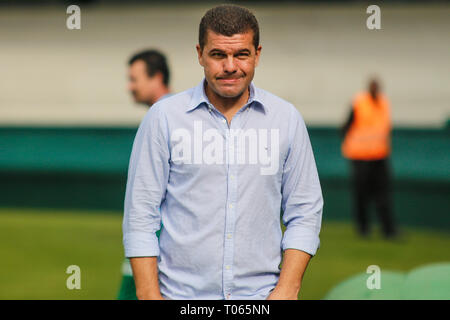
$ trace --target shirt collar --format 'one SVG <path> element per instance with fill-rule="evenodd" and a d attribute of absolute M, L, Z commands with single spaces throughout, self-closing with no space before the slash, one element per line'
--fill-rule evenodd
<path fill-rule="evenodd" d="M 189 104 L 187 108 L 187 112 L 195 109 L 203 104 L 203 103 L 207 105 L 210 104 L 209 100 L 205 93 L 204 86 L 206 79 L 204 78 L 193 90 L 192 97 Z M 258 91 L 258 89 L 254 85 L 252 81 L 250 84 L 250 94 L 248 104 L 255 102 L 254 105 L 259 105 L 264 113 L 266 107 L 265 107 Z"/>

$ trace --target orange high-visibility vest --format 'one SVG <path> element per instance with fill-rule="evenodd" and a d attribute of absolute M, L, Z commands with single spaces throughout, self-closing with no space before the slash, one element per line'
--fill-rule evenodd
<path fill-rule="evenodd" d="M 391 151 L 390 140 L 390 132 L 391 128 L 389 104 L 386 97 L 380 93 L 375 102 L 368 92 L 357 95 L 353 103 L 354 119 L 346 135 L 343 143 L 341 149 L 343 156 L 349 159 L 358 160 L 376 160 L 385 158 L 389 156 Z"/>

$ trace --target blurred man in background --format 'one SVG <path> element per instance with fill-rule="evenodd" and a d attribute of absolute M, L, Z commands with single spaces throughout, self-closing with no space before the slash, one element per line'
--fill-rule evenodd
<path fill-rule="evenodd" d="M 368 92 L 359 93 L 353 101 L 349 117 L 342 130 L 345 137 L 341 149 L 344 157 L 351 161 L 353 178 L 354 205 L 357 230 L 360 235 L 364 237 L 368 236 L 370 229 L 368 210 L 368 206 L 371 200 L 375 200 L 376 207 L 384 236 L 390 238 L 394 237 L 397 233 L 393 218 L 390 190 L 391 186 L 391 176 L 389 167 L 391 126 L 389 103 L 387 99 L 380 91 L 380 85 L 378 80 L 374 78 L 369 81 Z"/>
<path fill-rule="evenodd" d="M 129 61 L 129 71 L 128 69 L 129 79 L 128 88 L 133 96 L 136 103 L 141 103 L 150 107 L 159 100 L 163 99 L 170 96 L 169 81 L 170 73 L 165 55 L 156 50 L 145 50 L 132 56 Z M 125 259 L 122 266 L 122 281 L 118 296 L 118 300 L 136 300 L 136 289 L 130 264 L 128 259 Z M 159 231 L 157 235 L 159 238 Z"/>
<path fill-rule="evenodd" d="M 170 74 L 166 58 L 162 53 L 156 50 L 147 50 L 138 53 L 131 57 L 129 61 L 129 81 L 128 88 L 134 98 L 135 102 L 145 104 L 150 107 L 152 105 L 157 101 L 166 96 L 170 93 L 169 84 L 169 78 Z"/>

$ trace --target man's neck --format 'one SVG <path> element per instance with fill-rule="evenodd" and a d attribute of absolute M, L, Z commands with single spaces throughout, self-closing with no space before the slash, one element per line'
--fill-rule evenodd
<path fill-rule="evenodd" d="M 378 97 L 379 99 L 379 95 L 378 93 L 374 94 L 373 93 L 369 93 L 371 98 L 374 103 L 375 101 L 375 104 L 377 104 L 379 100 Z"/>
<path fill-rule="evenodd" d="M 249 87 L 240 95 L 236 97 L 231 98 L 227 98 L 219 96 L 212 90 L 210 88 L 205 81 L 205 93 L 210 101 L 228 120 L 230 122 L 233 116 L 240 108 L 246 104 L 249 98 L 249 91 L 250 91 Z"/>
<path fill-rule="evenodd" d="M 169 88 L 164 86 L 162 87 L 157 91 L 155 95 L 155 99 L 154 103 L 155 103 L 159 100 L 164 96 L 170 92 Z"/>

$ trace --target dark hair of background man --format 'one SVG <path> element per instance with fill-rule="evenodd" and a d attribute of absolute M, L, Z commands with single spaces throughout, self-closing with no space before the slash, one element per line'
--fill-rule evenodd
<path fill-rule="evenodd" d="M 129 65 L 132 65 L 135 61 L 141 60 L 145 62 L 147 67 L 147 73 L 149 77 L 153 77 L 157 72 L 161 72 L 163 76 L 163 83 L 168 86 L 170 78 L 169 70 L 165 56 L 160 52 L 156 50 L 146 50 L 141 52 L 140 52 L 131 57 L 129 61 Z"/>

